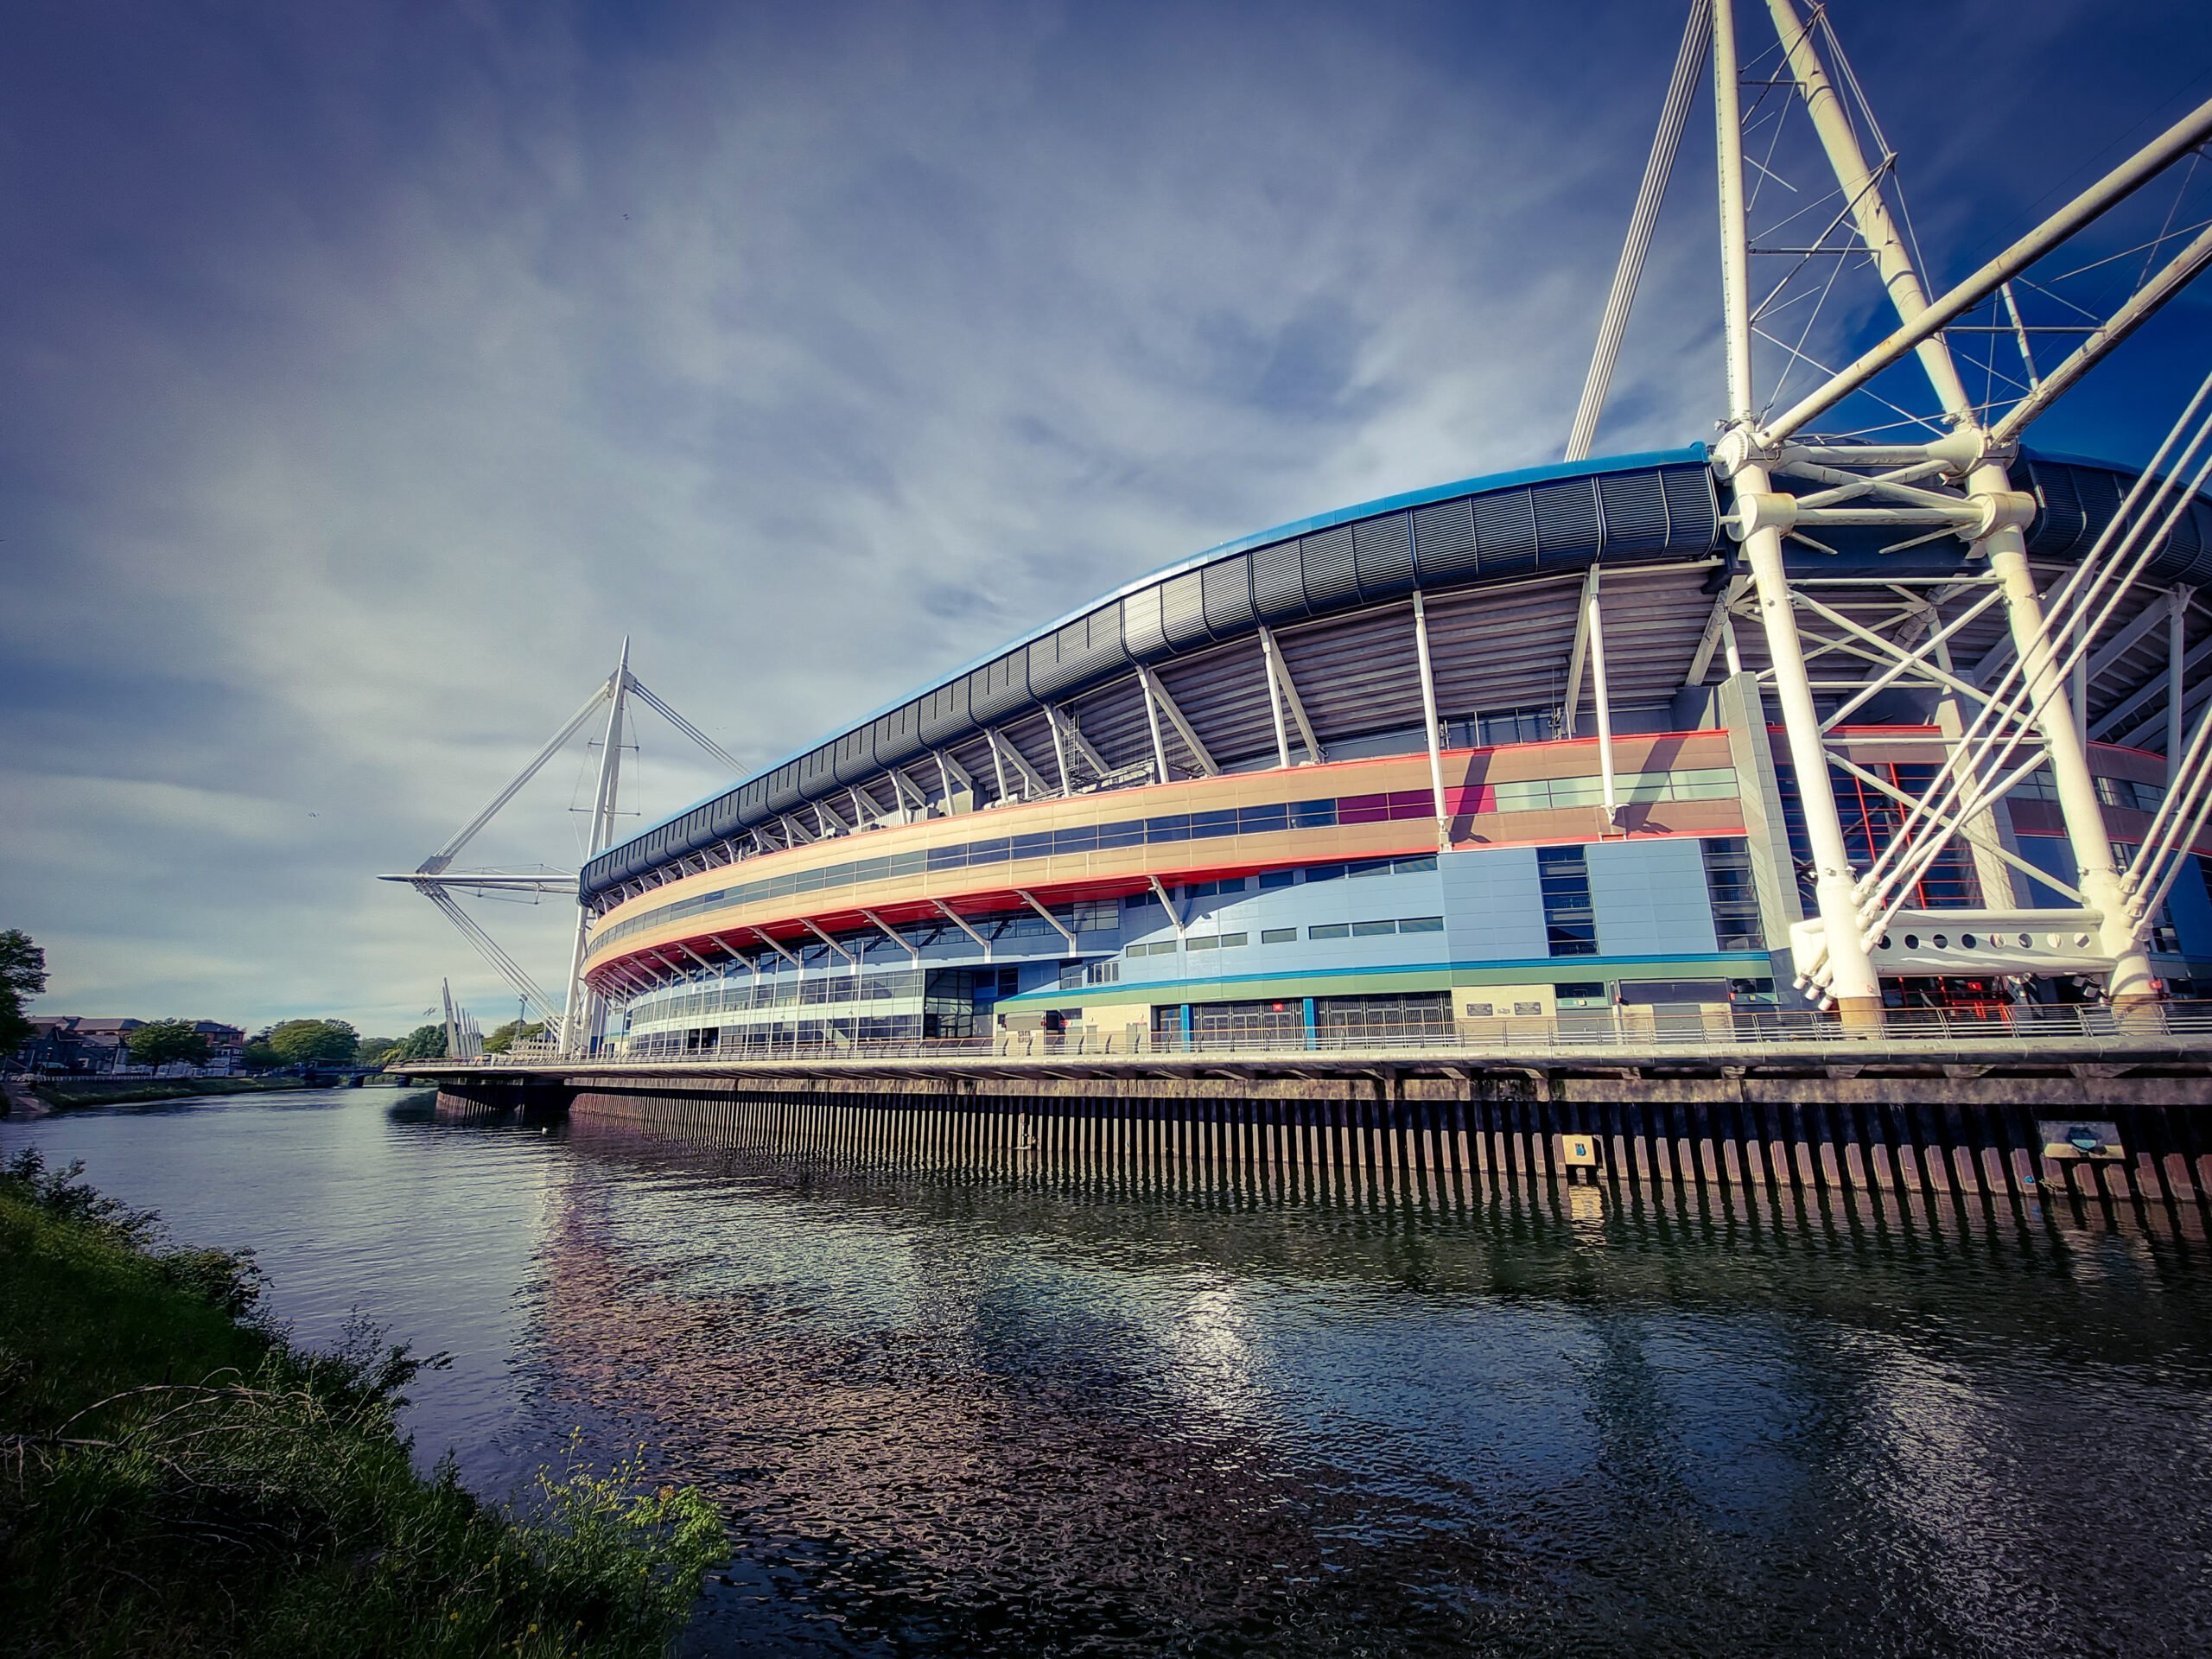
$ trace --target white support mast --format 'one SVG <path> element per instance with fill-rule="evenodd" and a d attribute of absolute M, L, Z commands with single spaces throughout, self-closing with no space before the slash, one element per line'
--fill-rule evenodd
<path fill-rule="evenodd" d="M 616 818 L 626 696 L 632 683 L 628 667 L 629 639 L 624 638 L 616 670 L 609 683 L 612 690 L 584 861 L 588 865 L 611 841 Z M 583 963 L 588 947 L 592 911 L 580 898 L 571 959 L 564 985 L 564 1007 L 557 1049 L 564 1057 L 577 1058 L 588 1051 L 594 993 L 583 978 Z"/>

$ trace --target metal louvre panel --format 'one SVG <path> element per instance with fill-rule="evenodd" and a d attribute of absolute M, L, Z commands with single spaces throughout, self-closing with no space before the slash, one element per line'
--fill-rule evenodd
<path fill-rule="evenodd" d="M 770 813 L 787 811 L 796 807 L 801 801 L 798 762 L 787 762 L 768 777 L 766 806 Z"/>
<path fill-rule="evenodd" d="M 1302 538 L 1300 544 L 1306 599 L 1309 608 L 1317 613 L 1357 601 L 1357 565 L 1351 527 L 1342 525 Z"/>
<path fill-rule="evenodd" d="M 1652 472 L 1605 475 L 1595 480 L 1603 519 L 1604 545 L 1608 558 L 1619 554 L 1658 551 L 1669 546 L 1669 512 L 1659 476 Z"/>
<path fill-rule="evenodd" d="M 1577 479 L 1539 485 L 1530 491 L 1541 562 L 1545 564 L 1586 563 L 1596 558 L 1602 549 L 1603 533 L 1592 480 Z"/>
<path fill-rule="evenodd" d="M 1439 583 L 1474 575 L 1478 569 L 1471 505 L 1465 498 L 1417 509 L 1413 515 L 1413 539 L 1419 580 L 1424 584 Z"/>
<path fill-rule="evenodd" d="M 1276 622 L 1297 620 L 1308 614 L 1300 544 L 1294 540 L 1256 550 L 1250 556 L 1252 587 L 1256 613 L 1262 621 Z"/>
<path fill-rule="evenodd" d="M 716 840 L 725 839 L 741 832 L 744 824 L 744 817 L 737 791 L 733 791 L 719 798 L 709 804 L 709 830 Z"/>
<path fill-rule="evenodd" d="M 741 817 L 747 823 L 755 822 L 767 814 L 768 779 L 761 778 L 750 781 L 736 792 Z"/>
<path fill-rule="evenodd" d="M 1150 760 L 1149 727 L 1141 689 L 1134 677 L 1127 677 L 1089 693 L 1069 706 L 1068 712 L 1086 740 L 1096 748 L 1111 766 L 1119 767 L 1145 763 Z"/>
<path fill-rule="evenodd" d="M 1537 556 L 1537 537 L 1531 494 L 1523 489 L 1475 497 L 1471 504 L 1476 537 L 1478 569 L 1484 576 L 1534 569 Z"/>
<path fill-rule="evenodd" d="M 1041 674 L 1033 654 L 1030 681 L 1032 694 L 1041 697 L 1055 696 L 1065 689 L 1088 683 L 1125 664 L 1128 658 L 1122 644 L 1122 609 L 1118 604 L 1099 609 L 1059 630 L 1055 638 L 1058 658 Z"/>
<path fill-rule="evenodd" d="M 919 736 L 924 747 L 938 747 L 973 728 L 968 706 L 968 678 L 963 677 L 925 695 L 920 700 Z"/>
<path fill-rule="evenodd" d="M 1250 628 L 1256 620 L 1252 594 L 1249 556 L 1239 555 L 1209 566 L 1201 572 L 1204 618 L 1211 636 L 1218 639 Z"/>
<path fill-rule="evenodd" d="M 1368 601 L 1409 593 L 1416 583 L 1409 514 L 1402 512 L 1357 522 L 1353 526 L 1356 569 L 1362 597 Z"/>
<path fill-rule="evenodd" d="M 830 746 L 834 757 L 834 774 L 838 783 L 850 785 L 878 771 L 874 751 L 874 721 L 839 738 Z"/>
<path fill-rule="evenodd" d="M 1452 718 L 1554 704 L 1560 700 L 1580 606 L 1580 582 L 1564 579 L 1497 592 L 1467 592 L 1427 598 L 1426 609 L 1440 715 Z"/>
<path fill-rule="evenodd" d="M 906 704 L 879 722 L 874 751 L 878 766 L 896 765 L 924 752 L 925 747 L 920 736 L 922 703 L 918 701 Z"/>
<path fill-rule="evenodd" d="M 1026 705 L 1030 700 L 1027 679 L 1027 651 L 1007 653 L 968 676 L 970 716 L 978 727 L 995 725 Z"/>
<path fill-rule="evenodd" d="M 1285 658 L 1318 736 L 1325 747 L 1333 740 L 1421 724 L 1423 717 L 1410 607 L 1395 606 L 1378 612 L 1310 626 L 1280 639 Z"/>
<path fill-rule="evenodd" d="M 1267 707 L 1266 668 L 1256 639 L 1249 638 L 1236 645 L 1164 667 L 1160 676 L 1170 696 L 1192 724 L 1217 764 L 1224 766 L 1274 752 L 1273 723 Z"/>
<path fill-rule="evenodd" d="M 1667 511 L 1669 544 L 1677 550 L 1713 549 L 1720 535 L 1716 486 L 1709 467 L 1695 466 L 1664 468 L 1658 475 Z"/>
<path fill-rule="evenodd" d="M 1160 586 L 1155 585 L 1125 597 L 1122 602 L 1123 642 L 1132 660 L 1150 661 L 1166 653 L 1167 647 L 1162 617 Z"/>
<path fill-rule="evenodd" d="M 1170 648 L 1178 650 L 1208 642 L 1211 638 L 1204 613 L 1203 571 L 1193 571 L 1169 579 L 1160 588 L 1163 633 Z"/>

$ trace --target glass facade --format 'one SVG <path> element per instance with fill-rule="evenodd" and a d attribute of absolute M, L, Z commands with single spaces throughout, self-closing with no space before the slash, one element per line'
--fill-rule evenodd
<path fill-rule="evenodd" d="M 1585 848 L 1579 844 L 1537 849 L 1541 894 L 1549 954 L 1554 957 L 1595 956 L 1599 951 L 1595 911 L 1591 892 Z"/>

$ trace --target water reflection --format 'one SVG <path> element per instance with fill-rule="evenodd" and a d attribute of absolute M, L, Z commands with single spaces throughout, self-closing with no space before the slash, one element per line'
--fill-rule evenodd
<path fill-rule="evenodd" d="M 366 1092 L 99 1113 L 0 1128 L 0 1147 L 35 1140 L 130 1202 L 161 1206 L 184 1239 L 260 1246 L 283 1313 L 316 1337 L 357 1304 L 461 1364 L 425 1382 L 413 1421 L 427 1459 L 450 1443 L 479 1489 L 502 1492 L 581 1423 L 599 1457 L 643 1441 L 658 1466 L 715 1493 L 740 1548 L 689 1637 L 696 1653 L 2177 1653 L 2210 1650 L 2212 1313 L 2201 1216 L 2136 1206 L 1584 1186 L 1278 1198 L 1156 1165 L 1139 1185 L 1109 1171 L 1072 1179 L 1034 1158 L 986 1178 L 855 1168 L 591 1126 L 448 1119 Z"/>

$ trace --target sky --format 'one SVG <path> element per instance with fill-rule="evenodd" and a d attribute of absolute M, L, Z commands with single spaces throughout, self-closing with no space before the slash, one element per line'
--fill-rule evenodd
<path fill-rule="evenodd" d="M 1675 3 L 1021 4 L 114 3 L 18 0 L 0 73 L 0 919 L 46 947 L 53 982 L 35 1013 L 270 1020 L 335 1014 L 376 1035 L 405 1032 L 452 986 L 488 1028 L 514 1009 L 503 984 L 427 902 L 375 874 L 413 867 L 476 810 L 607 673 L 626 636 L 638 676 L 749 767 L 770 762 L 1129 577 L 1231 537 L 1384 493 L 1559 458 L 1681 28 Z M 1836 0 L 1830 11 L 1893 149 L 1930 271 L 1953 281 L 2212 91 L 2212 14 L 2164 0 Z M 1600 454 L 1707 440 L 1721 403 L 1709 106 L 1694 109 L 1599 442 Z M 2147 454 L 2212 357 L 2212 309 L 2191 293 L 2045 419 L 2031 442 L 2126 461 Z M 463 861 L 575 868 L 588 754 L 553 761 Z M 641 713 L 624 827 L 639 829 L 728 781 L 653 715 Z M 473 906 L 549 987 L 560 977 L 572 905 Z M 1879 321 L 1871 305 L 1833 312 L 1814 346 L 1839 351 Z M 1747 58 L 1765 9 L 1743 6 Z"/>

